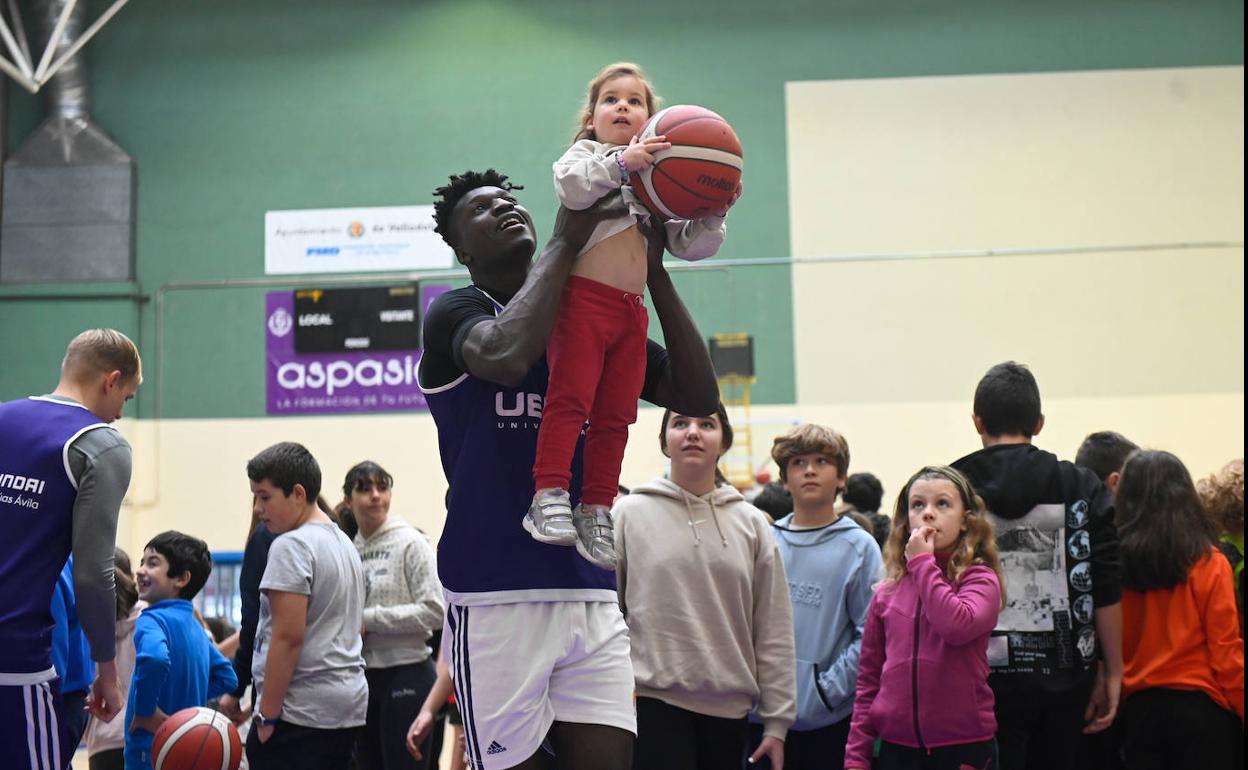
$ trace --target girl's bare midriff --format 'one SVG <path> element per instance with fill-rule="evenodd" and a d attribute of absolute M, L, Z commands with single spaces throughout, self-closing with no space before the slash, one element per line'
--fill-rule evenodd
<path fill-rule="evenodd" d="M 572 273 L 631 293 L 642 294 L 646 286 L 647 270 L 647 245 L 645 237 L 635 225 L 599 243 L 578 258 Z"/>

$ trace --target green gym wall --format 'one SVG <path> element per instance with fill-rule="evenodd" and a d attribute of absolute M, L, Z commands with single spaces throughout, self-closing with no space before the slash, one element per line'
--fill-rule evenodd
<path fill-rule="evenodd" d="M 696 103 L 716 109 L 735 126 L 745 149 L 745 195 L 730 216 L 728 239 L 715 261 L 780 260 L 797 254 L 794 232 L 808 233 L 817 182 L 801 179 L 805 221 L 796 219 L 788 137 L 786 83 L 1203 67 L 1243 67 L 1242 1 L 809 0 L 763 3 L 734 0 L 619 3 L 357 0 L 133 0 L 88 46 L 94 120 L 134 157 L 137 169 L 136 276 L 128 284 L 0 286 L 0 400 L 51 390 L 66 340 L 87 326 L 113 326 L 135 337 L 145 358 L 145 384 L 123 429 L 136 444 L 136 476 L 122 535 L 140 543 L 171 521 L 226 512 L 200 528 L 215 548 L 241 547 L 248 501 L 241 463 L 266 442 L 306 436 L 324 465 L 329 492 L 349 463 L 371 455 L 396 476 L 396 508 L 427 529 L 440 530 L 441 479 L 431 423 L 420 415 L 343 418 L 265 418 L 263 288 L 167 292 L 159 350 L 154 299 L 162 286 L 177 282 L 263 277 L 263 217 L 266 210 L 426 204 L 449 173 L 494 166 L 527 187 L 522 195 L 545 240 L 556 208 L 549 167 L 566 146 L 586 82 L 606 62 L 629 59 L 643 64 L 667 104 Z M 846 350 L 843 341 L 888 318 L 873 318 L 871 302 L 840 303 L 828 271 L 780 262 L 676 273 L 677 285 L 704 333 L 747 331 L 754 335 L 760 379 L 752 395 L 773 427 L 812 416 L 862 426 L 889 420 L 890 400 L 914 405 L 920 390 L 871 387 L 872 354 L 888 360 L 889 383 L 906 351 L 892 348 Z M 1239 426 L 1216 449 L 1242 453 L 1243 262 L 1241 213 L 1237 249 L 1217 260 L 1240 289 L 1206 326 L 1239 319 L 1227 342 L 1237 375 L 1220 365 L 1215 386 L 1193 385 Z M 1094 400 L 1121 395 L 1116 416 L 1135 405 L 1157 415 L 1182 386 L 1162 390 L 1058 390 L 1080 416 L 1098 415 Z M 42 101 L 9 85 L 7 151 L 13 151 L 41 119 Z M 932 390 L 933 413 L 964 419 L 974 382 L 986 365 Z M 814 362 L 820 377 L 854 379 L 845 399 L 862 407 L 851 415 L 835 411 L 836 393 L 798 379 Z M 634 435 L 649 455 L 626 462 L 626 474 L 654 470 L 654 415 L 645 411 Z M 884 468 L 889 445 L 863 436 L 864 456 Z M 1103 426 L 1079 424 L 1059 436 L 1063 442 Z M 801 257 L 838 249 L 814 239 Z M 753 455 L 765 458 L 767 430 L 759 430 Z M 115 293 L 108 299 L 74 300 L 81 293 Z M 795 316 L 795 285 L 809 300 Z M 1242 206 L 1242 94 L 1239 157 Z M 974 448 L 971 434 L 955 450 Z"/>

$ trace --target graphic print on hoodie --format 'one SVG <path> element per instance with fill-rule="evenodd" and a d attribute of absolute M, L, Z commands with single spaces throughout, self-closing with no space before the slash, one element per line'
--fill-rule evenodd
<path fill-rule="evenodd" d="M 1096 655 L 1095 609 L 1118 602 L 1121 594 L 1117 538 L 1109 492 L 1094 474 L 1026 443 L 991 446 L 954 462 L 954 467 L 966 474 L 984 499 L 995 531 L 1008 596 L 987 651 L 996 693 L 1020 691 L 1071 692 L 1089 687 Z"/>

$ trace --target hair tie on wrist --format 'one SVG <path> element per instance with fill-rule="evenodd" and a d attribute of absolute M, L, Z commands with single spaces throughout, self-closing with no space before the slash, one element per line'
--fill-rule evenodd
<path fill-rule="evenodd" d="M 623 158 L 622 153 L 618 153 L 616 159 L 618 168 L 620 172 L 622 184 L 629 184 L 630 174 Z"/>

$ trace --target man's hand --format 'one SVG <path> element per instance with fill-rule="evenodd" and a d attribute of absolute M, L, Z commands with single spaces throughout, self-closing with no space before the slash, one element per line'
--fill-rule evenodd
<path fill-rule="evenodd" d="M 124 704 L 124 699 L 119 686 L 114 660 L 104 663 L 97 664 L 97 678 L 93 683 L 86 704 L 90 714 L 103 722 L 110 722 L 121 710 Z"/>
<path fill-rule="evenodd" d="M 420 749 L 420 745 L 429 734 L 434 722 L 434 716 L 430 711 L 422 709 L 409 727 L 406 739 L 406 745 L 409 752 L 417 761 L 423 758 Z"/>
<path fill-rule="evenodd" d="M 663 258 L 667 244 L 667 236 L 666 229 L 661 222 L 657 221 L 657 217 L 653 216 L 647 218 L 639 225 L 639 229 L 645 237 L 647 242 L 647 261 L 648 273 L 657 270 L 663 270 Z"/>
<path fill-rule="evenodd" d="M 153 735 L 168 718 L 168 715 L 158 708 L 153 713 L 143 717 L 135 716 L 132 721 L 129 732 L 134 733 L 140 730 L 145 730 Z"/>
<path fill-rule="evenodd" d="M 557 212 L 551 238 L 560 240 L 578 253 L 582 250 L 599 223 L 616 217 L 627 215 L 629 210 L 620 193 L 616 191 L 604 196 L 590 208 L 577 212 L 561 205 Z"/>
<path fill-rule="evenodd" d="M 783 759 L 784 755 L 783 742 L 773 736 L 766 736 L 762 741 L 757 750 L 749 757 L 748 762 L 752 764 L 756 763 L 761 757 L 765 756 L 769 759 L 772 770 L 783 770 Z"/>
<path fill-rule="evenodd" d="M 722 208 L 713 212 L 714 216 L 721 218 L 726 217 L 729 209 L 738 201 L 743 191 L 743 184 L 739 181 L 732 197 Z"/>
<path fill-rule="evenodd" d="M 1121 678 L 1108 675 L 1102 662 L 1098 662 L 1096 678 L 1090 699 L 1084 714 L 1085 725 L 1082 731 L 1085 734 L 1093 734 L 1107 729 L 1113 723 L 1118 708 L 1122 684 Z"/>

